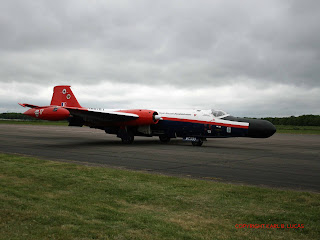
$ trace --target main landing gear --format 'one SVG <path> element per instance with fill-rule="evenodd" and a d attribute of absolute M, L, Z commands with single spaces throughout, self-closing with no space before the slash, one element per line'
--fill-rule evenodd
<path fill-rule="evenodd" d="M 120 139 L 121 137 L 122 143 L 127 144 L 132 144 L 134 140 L 134 134 L 132 130 L 127 129 L 123 128 L 125 129 L 120 129 L 117 135 Z"/>
<path fill-rule="evenodd" d="M 125 136 L 123 136 L 121 137 L 122 143 L 127 144 L 132 144 L 134 140 L 134 134 L 131 132 L 127 132 L 129 133 Z"/>

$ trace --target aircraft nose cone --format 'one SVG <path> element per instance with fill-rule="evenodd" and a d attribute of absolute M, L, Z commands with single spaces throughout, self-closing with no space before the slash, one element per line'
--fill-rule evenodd
<path fill-rule="evenodd" d="M 267 138 L 271 136 L 276 132 L 276 128 L 275 127 L 271 122 L 264 120 L 252 120 L 254 121 L 250 121 L 249 125 L 248 134 L 249 137 L 258 138 Z"/>

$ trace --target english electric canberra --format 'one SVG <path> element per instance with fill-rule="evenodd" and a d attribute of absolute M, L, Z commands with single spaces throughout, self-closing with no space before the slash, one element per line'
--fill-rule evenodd
<path fill-rule="evenodd" d="M 273 124 L 265 120 L 255 119 L 239 118 L 233 117 L 221 110 L 187 110 L 167 109 L 163 110 L 149 109 L 130 109 L 126 110 L 116 109 L 105 109 L 85 108 L 80 105 L 71 90 L 70 86 L 62 85 L 64 86 L 55 86 L 50 106 L 38 106 L 24 103 L 19 105 L 31 108 L 23 114 L 34 117 L 38 119 L 55 121 L 64 120 L 68 120 L 70 126 L 86 126 L 103 130 L 109 134 L 114 134 L 121 138 L 123 143 L 131 144 L 134 140 L 134 136 L 148 136 L 146 137 L 158 136 L 161 142 L 169 142 L 171 138 L 182 138 L 186 141 L 190 141 L 195 146 L 201 146 L 207 138 L 232 137 L 242 137 L 267 138 L 273 135 L 277 131 Z"/>

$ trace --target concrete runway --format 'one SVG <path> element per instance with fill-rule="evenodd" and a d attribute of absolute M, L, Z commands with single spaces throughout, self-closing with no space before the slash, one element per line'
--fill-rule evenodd
<path fill-rule="evenodd" d="M 302 135 L 276 134 L 268 139 L 235 138 L 223 139 L 210 139 L 200 147 L 194 147 L 188 142 L 184 142 L 180 139 L 174 140 L 167 144 L 161 144 L 157 138 L 149 138 L 137 137 L 133 145 L 123 145 L 120 139 L 112 135 L 107 135 L 102 131 L 83 127 L 45 126 L 0 124 L 0 152 L 26 154 L 48 159 L 70 162 L 76 161 L 87 164 L 101 165 L 153 172 L 179 176 L 183 176 L 227 182 L 306 191 L 320 192 L 320 135 Z"/>

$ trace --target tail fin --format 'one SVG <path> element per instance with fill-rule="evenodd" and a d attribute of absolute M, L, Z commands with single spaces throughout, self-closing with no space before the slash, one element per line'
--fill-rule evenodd
<path fill-rule="evenodd" d="M 64 85 L 60 85 L 62 86 L 55 86 L 53 92 L 52 100 L 50 105 L 60 106 L 67 107 L 76 107 L 81 108 L 81 107 L 74 95 L 70 87 L 71 86 Z"/>

